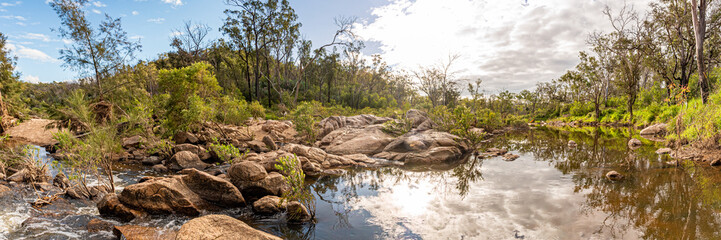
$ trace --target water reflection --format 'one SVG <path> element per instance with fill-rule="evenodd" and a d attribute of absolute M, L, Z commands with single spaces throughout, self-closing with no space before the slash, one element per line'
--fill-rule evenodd
<path fill-rule="evenodd" d="M 258 226 L 282 236 L 324 239 L 348 238 L 353 239 L 384 238 L 399 239 L 511 239 L 519 236 L 528 239 L 718 239 L 719 218 L 721 177 L 718 170 L 688 162 L 676 167 L 665 163 L 671 159 L 654 153 L 660 144 L 645 140 L 641 148 L 630 150 L 626 144 L 632 135 L 633 130 L 595 128 L 558 130 L 541 128 L 534 130 L 495 137 L 486 147 L 503 147 L 521 156 L 517 161 L 507 162 L 499 158 L 483 159 L 471 157 L 458 165 L 432 169 L 414 169 L 392 168 L 353 170 L 338 178 L 323 178 L 311 184 L 318 197 L 318 222 L 312 227 L 299 227 L 305 234 L 286 235 L 295 230 L 277 226 Z M 612 169 L 627 176 L 622 182 L 612 182 L 604 178 L 604 174 Z M 566 143 L 570 140 L 577 142 L 577 147 L 569 148 Z"/>

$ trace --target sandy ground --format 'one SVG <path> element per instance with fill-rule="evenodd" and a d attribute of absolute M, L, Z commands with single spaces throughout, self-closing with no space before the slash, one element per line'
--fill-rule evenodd
<path fill-rule="evenodd" d="M 31 119 L 23 122 L 18 125 L 11 128 L 6 133 L 13 139 L 43 146 L 55 143 L 55 140 L 53 140 L 53 134 L 57 132 L 57 129 L 46 129 L 46 125 L 50 123 L 54 122 L 54 120 L 42 119 Z"/>

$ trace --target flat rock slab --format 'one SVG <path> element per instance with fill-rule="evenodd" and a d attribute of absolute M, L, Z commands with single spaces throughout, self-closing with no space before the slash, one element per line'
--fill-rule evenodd
<path fill-rule="evenodd" d="M 55 122 L 54 120 L 42 119 L 30 119 L 19 124 L 9 129 L 7 133 L 11 138 L 30 143 L 42 146 L 47 145 L 51 145 L 57 142 L 53 139 L 53 134 L 58 132 L 57 128 L 46 129 L 47 125 Z"/>

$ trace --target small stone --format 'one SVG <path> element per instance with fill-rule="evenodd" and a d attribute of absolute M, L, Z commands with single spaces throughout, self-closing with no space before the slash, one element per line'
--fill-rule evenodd
<path fill-rule="evenodd" d="M 568 142 L 568 146 L 571 147 L 576 147 L 577 145 L 577 143 L 573 140 L 569 140 Z"/>
<path fill-rule="evenodd" d="M 64 173 L 60 172 L 55 176 L 55 177 L 53 181 L 53 185 L 59 188 L 64 189 L 68 188 L 70 185 L 69 179 L 68 179 Z"/>
<path fill-rule="evenodd" d="M 156 172 L 160 173 L 164 173 L 169 171 L 169 169 L 163 165 L 161 164 L 156 164 L 158 165 L 154 165 L 151 169 Z"/>
<path fill-rule="evenodd" d="M 198 143 L 199 140 L 194 134 L 186 132 L 179 132 L 175 134 L 173 139 L 176 144 L 180 144 L 189 143 L 194 144 Z"/>
<path fill-rule="evenodd" d="M 127 149 L 132 148 L 139 148 L 143 142 L 143 138 L 140 136 L 131 136 L 133 137 L 123 138 L 122 141 L 123 147 Z"/>
<path fill-rule="evenodd" d="M 605 175 L 607 179 L 611 180 L 612 181 L 617 181 L 623 179 L 623 175 L 615 171 L 610 171 Z"/>
<path fill-rule="evenodd" d="M 513 161 L 519 158 L 521 156 L 510 153 L 507 153 L 503 156 L 505 161 Z"/>
<path fill-rule="evenodd" d="M 711 161 L 710 164 L 712 166 L 721 166 L 721 161 L 720 159 L 716 159 L 716 160 Z"/>
<path fill-rule="evenodd" d="M 312 218 L 307 208 L 299 202 L 297 201 L 293 201 L 289 203 L 288 203 L 286 209 L 287 207 L 287 213 L 288 221 L 293 222 L 306 222 L 311 220 Z"/>
<path fill-rule="evenodd" d="M 661 148 L 656 151 L 656 154 L 668 154 L 672 152 L 672 149 L 670 148 Z"/>
<path fill-rule="evenodd" d="M 147 165 L 151 166 L 156 165 L 161 163 L 161 159 L 157 156 L 149 156 L 142 160 L 141 162 L 143 165 Z"/>
<path fill-rule="evenodd" d="M 273 150 L 277 150 L 278 148 L 276 144 L 272 138 L 269 136 L 267 135 L 262 138 L 262 141 L 268 149 Z"/>
<path fill-rule="evenodd" d="M 630 147 L 638 147 L 642 145 L 642 142 L 639 140 L 635 138 L 633 138 L 629 140 L 628 145 Z"/>

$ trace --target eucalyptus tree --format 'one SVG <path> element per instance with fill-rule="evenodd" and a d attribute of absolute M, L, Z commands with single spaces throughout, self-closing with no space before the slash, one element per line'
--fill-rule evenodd
<path fill-rule="evenodd" d="M 221 31 L 230 38 L 230 42 L 237 51 L 237 55 L 244 63 L 250 99 L 256 98 L 260 100 L 260 82 L 263 77 L 267 80 L 268 100 L 270 104 L 271 73 L 270 64 L 284 62 L 291 62 L 293 50 L 299 37 L 299 29 L 301 25 L 297 20 L 297 16 L 287 0 L 225 0 L 226 4 L 240 9 L 226 9 L 225 13 L 227 17 Z M 254 88 L 254 94 L 249 90 Z M 254 87 L 250 86 L 253 80 Z"/>
<path fill-rule="evenodd" d="M 120 18 L 113 18 L 106 14 L 104 20 L 95 28 L 89 22 L 83 9 L 89 0 L 52 0 L 50 5 L 61 20 L 61 27 L 56 30 L 62 38 L 73 42 L 69 45 L 60 50 L 61 58 L 64 62 L 64 67 L 80 71 L 82 75 L 92 78 L 96 85 L 98 97 L 103 99 L 103 80 L 109 77 L 117 70 L 135 57 L 135 53 L 141 50 L 140 42 L 131 42 L 122 27 Z"/>
<path fill-rule="evenodd" d="M 580 52 L 579 56 L 581 61 L 576 67 L 577 71 L 581 74 L 582 82 L 584 88 L 583 92 L 586 92 L 585 96 L 593 102 L 594 106 L 596 121 L 600 121 L 600 107 L 602 98 L 610 78 L 610 73 L 602 65 L 603 63 L 593 56 L 589 56 L 587 52 Z"/>
<path fill-rule="evenodd" d="M 706 103 L 708 97 L 709 87 L 708 78 L 706 68 L 706 62 L 704 62 L 704 42 L 706 38 L 706 17 L 708 6 L 707 0 L 690 0 L 692 8 L 691 9 L 692 21 L 694 30 L 695 42 L 696 58 L 697 70 L 699 77 L 699 84 L 703 103 Z"/>
<path fill-rule="evenodd" d="M 590 35 L 589 41 L 594 47 L 610 53 L 614 71 L 613 72 L 616 85 L 622 90 L 627 99 L 627 110 L 632 121 L 633 119 L 633 107 L 638 96 L 640 82 L 645 75 L 646 71 L 643 65 L 645 57 L 643 38 L 643 28 L 641 19 L 631 5 L 624 5 L 615 16 L 612 12 L 609 6 L 606 7 L 603 12 L 609 20 L 614 30 L 607 34 L 596 32 Z"/>
<path fill-rule="evenodd" d="M 0 121 L 1 119 L 0 128 L 0 132 L 4 132 L 11 124 L 12 117 L 19 117 L 22 102 L 20 100 L 20 96 L 22 92 L 23 85 L 18 80 L 19 76 L 15 70 L 15 64 L 16 58 L 10 55 L 9 48 L 7 44 L 7 37 L 0 32 Z"/>
<path fill-rule="evenodd" d="M 449 56 L 448 60 L 431 66 L 422 67 L 418 70 L 413 72 L 414 75 L 419 81 L 418 89 L 424 93 L 431 102 L 433 106 L 443 105 L 446 106 L 453 104 L 460 95 L 459 87 L 461 80 L 455 76 L 455 72 L 452 71 L 453 64 L 461 56 L 453 55 Z"/>

